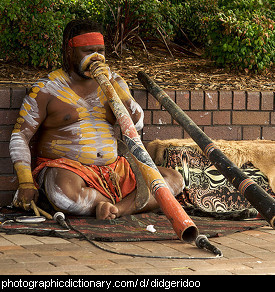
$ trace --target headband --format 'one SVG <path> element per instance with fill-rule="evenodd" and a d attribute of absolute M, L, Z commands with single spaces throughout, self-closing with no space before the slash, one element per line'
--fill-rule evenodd
<path fill-rule="evenodd" d="M 104 45 L 104 39 L 102 34 L 98 32 L 89 32 L 91 33 L 87 33 L 76 36 L 71 39 L 70 39 L 68 43 L 70 47 L 79 47 L 83 46 L 100 45 Z"/>

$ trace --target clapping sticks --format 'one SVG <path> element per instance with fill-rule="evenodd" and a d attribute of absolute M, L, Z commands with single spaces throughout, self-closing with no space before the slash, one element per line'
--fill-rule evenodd
<path fill-rule="evenodd" d="M 53 219 L 52 215 L 48 213 L 40 208 L 36 206 L 35 202 L 32 199 L 31 203 L 31 207 L 33 210 L 36 216 L 38 216 L 42 215 L 46 217 L 46 218 L 51 220 L 52 219 Z"/>
<path fill-rule="evenodd" d="M 31 203 L 31 207 L 33 210 L 36 216 L 38 216 L 42 215 L 48 219 L 52 220 L 53 219 L 60 225 L 64 228 L 69 230 L 70 229 L 65 220 L 65 216 L 62 212 L 58 212 L 53 215 L 55 216 L 53 216 L 40 208 L 37 206 L 36 205 L 34 201 L 32 199 Z"/>

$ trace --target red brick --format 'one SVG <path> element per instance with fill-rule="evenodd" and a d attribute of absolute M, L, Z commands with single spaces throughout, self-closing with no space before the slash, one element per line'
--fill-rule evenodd
<path fill-rule="evenodd" d="M 14 170 L 13 172 L 13 165 L 10 158 L 1 158 L 0 169 L 0 174 L 13 174 Z"/>
<path fill-rule="evenodd" d="M 133 92 L 133 96 L 137 103 L 144 109 L 146 109 L 147 97 L 147 92 L 146 90 L 134 89 Z"/>
<path fill-rule="evenodd" d="M 262 135 L 262 139 L 269 140 L 275 140 L 275 127 L 263 127 Z"/>
<path fill-rule="evenodd" d="M 211 112 L 207 111 L 188 111 L 187 114 L 197 125 L 211 125 Z"/>
<path fill-rule="evenodd" d="M 10 108 L 10 88 L 0 88 L 0 108 Z"/>
<path fill-rule="evenodd" d="M 1 191 L 0 189 L 0 206 L 3 207 L 1 206 L 6 206 L 10 205 L 14 196 L 15 192 L 13 191 Z M 2 248 L 3 250 L 3 247 Z"/>
<path fill-rule="evenodd" d="M 273 125 L 274 124 L 275 126 L 275 112 L 272 112 L 271 115 L 271 124 Z"/>
<path fill-rule="evenodd" d="M 174 90 L 164 90 L 167 95 L 175 102 L 176 91 Z"/>
<path fill-rule="evenodd" d="M 203 110 L 204 102 L 204 95 L 203 91 L 192 91 L 191 94 L 191 110 Z"/>
<path fill-rule="evenodd" d="M 170 139 L 174 138 L 181 139 L 183 136 L 183 131 L 181 126 L 174 126 L 176 125 L 170 126 L 163 126 L 149 125 L 145 125 L 143 131 L 143 140 L 146 141 L 151 141 L 155 139 L 159 139 L 163 140 L 166 139 Z"/>
<path fill-rule="evenodd" d="M 213 114 L 213 125 L 227 125 L 231 124 L 231 112 L 229 111 L 214 111 Z"/>
<path fill-rule="evenodd" d="M 17 87 L 19 88 L 12 88 L 11 91 L 11 107 L 14 108 L 20 108 L 22 103 L 22 101 L 25 96 L 27 91 L 26 88 L 22 87 Z"/>
<path fill-rule="evenodd" d="M 234 91 L 233 96 L 233 109 L 236 110 L 240 110 L 245 109 L 246 105 L 246 96 L 245 91 Z"/>
<path fill-rule="evenodd" d="M 149 92 L 148 94 L 148 109 L 161 109 L 161 105 L 157 100 L 157 99 L 153 97 Z M 175 91 L 173 90 L 165 90 L 165 92 L 174 102 L 175 100 Z"/>
<path fill-rule="evenodd" d="M 242 134 L 241 127 L 239 126 L 217 126 L 215 127 L 204 127 L 204 132 L 212 139 L 216 139 L 235 140 L 241 140 L 242 138 Z"/>
<path fill-rule="evenodd" d="M 259 110 L 260 108 L 260 92 L 247 92 L 247 110 Z"/>
<path fill-rule="evenodd" d="M 0 142 L 0 155 L 1 159 L 3 157 L 9 157 L 9 142 Z"/>
<path fill-rule="evenodd" d="M 161 106 L 159 102 L 149 93 L 148 94 L 148 109 L 161 109 Z"/>
<path fill-rule="evenodd" d="M 205 109 L 208 110 L 212 110 L 210 109 L 214 110 L 218 109 L 218 92 L 216 91 L 206 91 L 205 94 Z"/>
<path fill-rule="evenodd" d="M 0 125 L 0 141 L 9 141 L 10 139 L 13 128 L 13 126 Z"/>
<path fill-rule="evenodd" d="M 161 124 L 159 125 L 166 124 L 171 124 L 172 122 L 172 118 L 169 112 L 165 111 L 153 111 L 153 124 Z"/>
<path fill-rule="evenodd" d="M 233 111 L 232 114 L 232 124 L 249 125 L 262 125 L 269 124 L 269 113 L 267 112 L 257 112 L 237 111 Z"/>
<path fill-rule="evenodd" d="M 244 126 L 243 129 L 243 140 L 252 140 L 261 139 L 261 127 L 259 126 Z"/>
<path fill-rule="evenodd" d="M 152 112 L 147 110 L 144 110 L 144 124 L 151 124 L 152 122 L 151 118 L 152 116 Z"/>
<path fill-rule="evenodd" d="M 272 92 L 262 92 L 261 95 L 262 95 L 261 108 L 263 110 L 274 110 L 275 105 L 274 102 L 274 93 Z"/>
<path fill-rule="evenodd" d="M 190 96 L 190 92 L 188 91 L 176 91 L 176 102 L 179 107 L 184 110 L 189 110 L 190 102 L 189 98 Z"/>
<path fill-rule="evenodd" d="M 223 110 L 231 110 L 232 108 L 233 99 L 232 98 L 232 91 L 220 91 L 220 109 Z"/>
<path fill-rule="evenodd" d="M 16 176 L 2 175 L 0 177 L 0 189 L 1 191 L 16 190 L 18 186 L 18 182 Z"/>
<path fill-rule="evenodd" d="M 18 111 L 16 110 L 0 110 L 0 124 L 3 125 L 14 125 L 18 116 Z"/>

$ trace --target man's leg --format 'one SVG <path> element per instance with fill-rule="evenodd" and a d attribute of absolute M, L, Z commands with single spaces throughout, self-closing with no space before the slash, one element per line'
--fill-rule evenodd
<path fill-rule="evenodd" d="M 112 219 L 126 215 L 152 211 L 153 210 L 159 207 L 158 204 L 152 195 L 150 196 L 149 201 L 143 209 L 139 210 L 136 209 L 135 202 L 136 190 L 127 196 L 121 201 L 115 205 L 111 203 L 111 201 L 95 189 L 86 186 L 85 181 L 78 175 L 68 170 L 60 168 L 50 168 L 46 171 L 44 180 L 45 190 L 48 198 L 56 207 L 69 213 L 80 215 L 96 215 L 96 219 Z M 178 195 L 183 190 L 184 184 L 182 176 L 176 170 L 159 167 L 159 170 L 166 182 L 169 189 L 174 196 Z"/>
<path fill-rule="evenodd" d="M 59 168 L 47 168 L 44 178 L 44 184 L 46 193 L 48 198 L 51 203 L 60 209 L 68 213 L 79 215 L 96 215 L 96 206 L 101 202 L 111 202 L 111 201 L 95 189 L 86 186 L 85 181 L 78 175 L 71 171 L 65 169 Z M 110 208 L 109 213 L 116 212 L 116 208 Z M 111 217 L 117 217 L 115 215 Z"/>
<path fill-rule="evenodd" d="M 96 217 L 99 219 L 110 219 L 110 216 L 115 215 L 110 211 L 108 213 L 108 209 L 112 210 L 112 206 L 114 206 L 118 209 L 116 214 L 118 217 L 125 215 L 134 214 L 138 213 L 149 212 L 160 207 L 157 202 L 151 194 L 147 204 L 141 210 L 137 210 L 135 205 L 135 201 L 136 191 L 135 191 L 127 196 L 121 201 L 115 205 L 113 205 L 109 202 L 101 202 L 97 205 L 96 212 Z M 182 192 L 185 185 L 183 178 L 180 173 L 175 170 L 162 167 L 158 167 L 158 168 L 164 179 L 167 185 L 173 196 L 176 196 Z"/>

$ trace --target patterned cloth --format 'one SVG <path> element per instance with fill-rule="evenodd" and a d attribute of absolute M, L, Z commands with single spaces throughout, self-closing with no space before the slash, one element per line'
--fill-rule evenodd
<path fill-rule="evenodd" d="M 192 207 L 200 210 L 204 212 L 217 212 L 219 213 L 244 210 L 252 207 L 248 201 L 215 167 L 207 158 L 192 147 L 182 146 L 171 146 L 166 149 L 164 155 L 164 162 L 162 166 L 175 169 L 181 173 L 184 179 L 186 187 L 183 194 L 178 199 L 184 207 Z M 244 172 L 268 193 L 274 197 L 274 194 L 269 186 L 267 177 L 258 169 L 257 169 L 250 163 L 246 163 L 241 168 Z"/>

